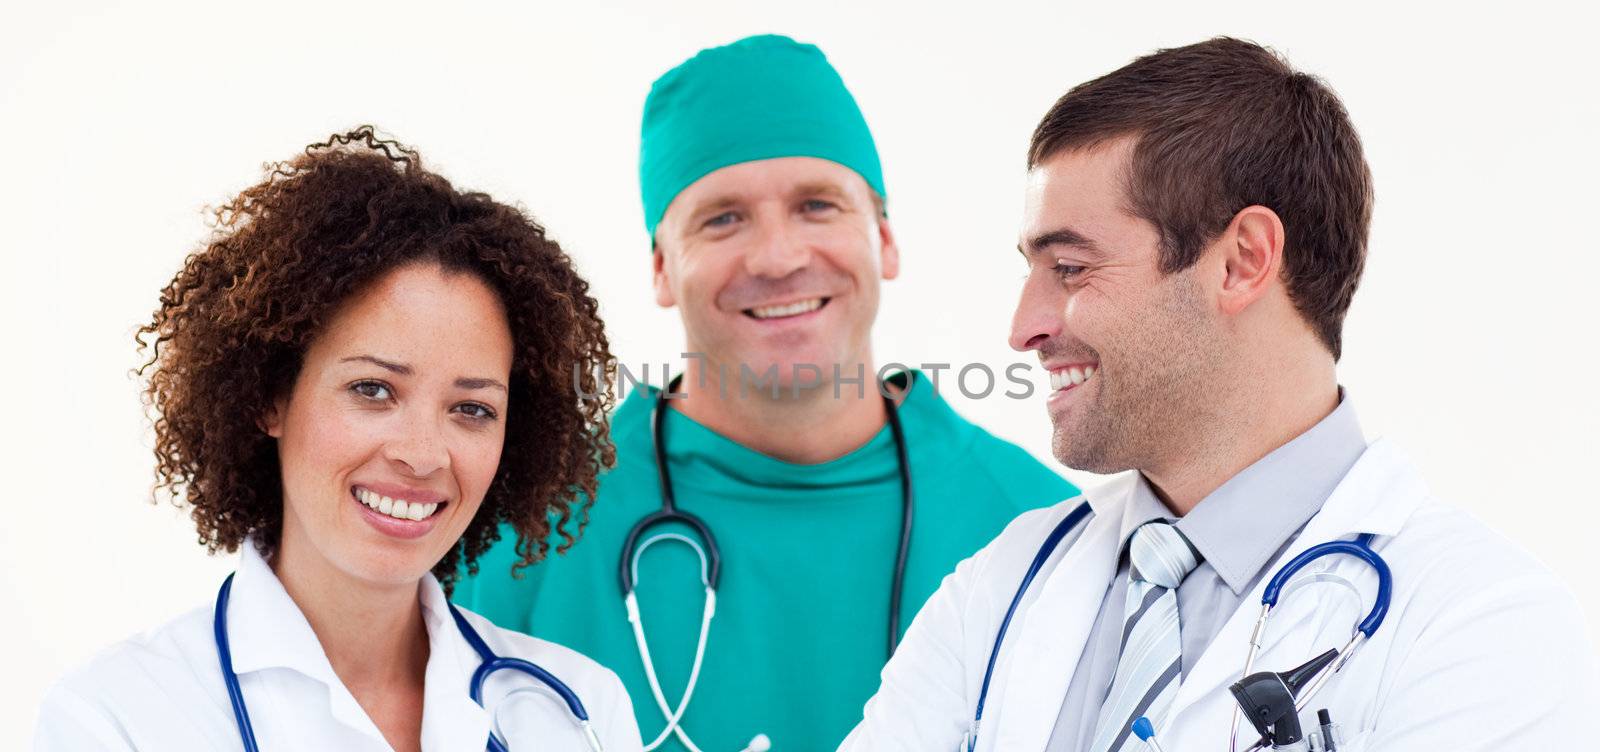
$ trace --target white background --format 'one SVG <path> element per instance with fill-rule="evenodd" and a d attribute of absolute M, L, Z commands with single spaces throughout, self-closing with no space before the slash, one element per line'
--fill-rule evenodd
<path fill-rule="evenodd" d="M 880 362 L 1014 362 L 1004 340 L 1023 268 L 1014 250 L 1027 138 L 1038 118 L 1065 89 L 1151 50 L 1226 33 L 1265 42 L 1331 83 L 1353 113 L 1375 175 L 1378 199 L 1367 272 L 1348 322 L 1341 373 L 1369 435 L 1398 439 L 1436 488 L 1536 554 L 1578 590 L 1594 632 L 1600 621 L 1592 515 L 1600 417 L 1595 395 L 1597 249 L 1597 66 L 1591 9 L 1518 1 L 1480 12 L 1455 3 L 1424 10 L 1407 3 L 964 4 L 957 10 L 826 1 L 778 5 L 735 2 L 439 4 L 350 8 L 260 2 L 247 7 L 18 3 L 0 13 L 0 311 L 5 317 L 0 454 L 5 492 L 0 546 L 0 749 L 25 746 L 41 692 L 52 678 L 106 644 L 208 601 L 231 562 L 205 556 L 183 511 L 148 503 L 152 439 L 138 399 L 132 331 L 153 311 L 158 292 L 205 233 L 200 209 L 259 179 L 261 165 L 353 124 L 372 122 L 412 145 L 456 183 L 527 204 L 575 256 L 601 301 L 616 353 L 627 363 L 672 359 L 682 346 L 675 313 L 653 306 L 635 172 L 638 119 L 651 80 L 698 49 L 757 32 L 783 32 L 821 45 L 851 85 L 879 140 L 904 274 L 887 286 L 876 338 Z M 1041 401 L 969 400 L 946 388 L 959 410 L 1048 460 L 1048 423 Z"/>

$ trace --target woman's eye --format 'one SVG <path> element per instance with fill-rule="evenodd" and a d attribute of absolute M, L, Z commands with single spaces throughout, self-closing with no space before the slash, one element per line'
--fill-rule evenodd
<path fill-rule="evenodd" d="M 463 403 L 455 408 L 457 412 L 464 414 L 471 418 L 479 420 L 493 420 L 496 416 L 494 410 L 480 403 Z"/>
<path fill-rule="evenodd" d="M 375 401 L 390 400 L 391 392 L 387 385 L 377 381 L 360 381 L 351 385 L 350 389 L 364 398 Z"/>

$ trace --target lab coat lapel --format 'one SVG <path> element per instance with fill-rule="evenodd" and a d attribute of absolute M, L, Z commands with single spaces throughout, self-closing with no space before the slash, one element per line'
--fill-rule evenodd
<path fill-rule="evenodd" d="M 482 660 L 454 622 L 441 586 L 429 573 L 421 585 L 421 604 L 429 640 L 430 654 L 425 668 L 422 748 L 428 752 L 458 749 L 464 740 L 488 739 L 492 719 L 488 712 L 470 697 L 470 679 Z"/>
<path fill-rule="evenodd" d="M 1241 678 L 1249 637 L 1260 612 L 1262 594 L 1270 578 L 1288 561 L 1314 545 L 1368 531 L 1381 537 L 1375 544 L 1381 551 L 1382 537 L 1396 534 L 1427 492 L 1410 464 L 1392 444 L 1380 439 L 1371 444 L 1329 497 L 1320 512 L 1310 520 L 1301 535 L 1270 568 L 1237 609 L 1182 682 L 1161 734 L 1177 742 L 1170 729 L 1188 738 L 1224 738 L 1233 701 L 1227 696 L 1226 685 Z M 1314 598 L 1292 598 L 1282 598 L 1272 617 L 1254 670 L 1289 668 L 1310 659 L 1312 646 L 1323 643 L 1329 630 L 1338 630 L 1341 644 L 1353 625 L 1324 623 Z M 1328 571 L 1342 567 L 1355 574 L 1355 582 L 1376 581 L 1369 568 L 1344 556 L 1330 556 L 1308 566 L 1306 571 Z M 1216 702 L 1225 712 L 1204 715 L 1203 728 L 1192 728 L 1200 719 L 1185 719 L 1187 711 L 1210 707 Z M 1361 612 L 1371 607 L 1370 600 L 1365 600 Z"/>
<path fill-rule="evenodd" d="M 1122 507 L 1133 490 L 1132 478 L 1124 477 L 1108 483 L 1095 506 L 1096 513 L 1085 522 L 1086 528 L 1043 581 L 1033 583 L 1039 594 L 1030 606 L 1025 603 L 1014 619 L 1005 650 L 1011 654 L 1002 675 L 996 675 L 997 686 L 1002 688 L 1001 702 L 992 715 L 996 725 L 984 746 L 987 750 L 1043 750 L 1054 727 L 1058 713 L 1102 603 L 1111 577 L 1115 575 L 1119 545 L 1118 534 Z"/>
<path fill-rule="evenodd" d="M 308 621 L 256 548 L 253 538 L 243 544 L 229 605 L 228 626 L 234 670 L 242 678 L 253 672 L 276 669 L 288 669 L 324 685 L 330 714 L 349 727 L 381 741 L 382 735 L 336 674 Z"/>

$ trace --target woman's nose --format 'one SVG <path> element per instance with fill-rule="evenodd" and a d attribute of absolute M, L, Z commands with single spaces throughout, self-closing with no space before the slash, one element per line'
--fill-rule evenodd
<path fill-rule="evenodd" d="M 438 421 L 426 416 L 407 417 L 399 433 L 392 437 L 386 447 L 386 456 L 391 461 L 404 466 L 407 473 L 414 477 L 421 478 L 427 477 L 449 466 L 449 455 Z"/>

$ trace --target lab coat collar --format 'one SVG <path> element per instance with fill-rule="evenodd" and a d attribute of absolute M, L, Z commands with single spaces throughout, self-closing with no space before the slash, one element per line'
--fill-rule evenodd
<path fill-rule="evenodd" d="M 325 685 L 331 714 L 342 723 L 382 739 L 381 733 L 337 676 L 308 621 L 258 550 L 251 538 L 244 545 L 232 587 L 228 611 L 228 634 L 235 672 L 242 677 L 251 672 L 275 669 L 288 669 Z M 430 650 L 425 675 L 422 747 L 426 750 L 451 749 L 463 738 L 486 738 L 491 719 L 468 695 L 468 678 L 479 663 L 477 654 L 460 634 L 449 613 L 447 600 L 438 581 L 429 572 L 420 583 L 419 594 Z"/>
<path fill-rule="evenodd" d="M 1404 453 L 1387 440 L 1379 439 L 1369 446 L 1292 545 L 1269 566 L 1274 574 L 1286 563 L 1312 546 L 1369 532 L 1380 537 L 1374 545 L 1381 550 L 1384 538 L 1396 535 L 1428 495 L 1427 487 Z M 1183 712 L 1227 682 L 1238 679 L 1248 647 L 1248 637 L 1261 610 L 1261 596 L 1270 578 L 1262 577 L 1183 680 L 1162 731 L 1177 721 Z M 1274 629 L 1262 638 L 1263 657 L 1277 649 L 1296 663 L 1310 657 L 1314 629 Z M 1306 572 L 1329 571 L 1338 567 L 1356 567 L 1360 577 L 1370 576 L 1370 570 L 1349 557 L 1331 555 L 1309 566 Z M 1292 597 L 1280 603 L 1273 621 L 1302 619 L 1316 621 L 1315 614 L 1287 613 L 1305 608 L 1303 600 L 1296 606 Z"/>
<path fill-rule="evenodd" d="M 1085 523 L 1085 530 L 1035 587 L 1039 593 L 1013 623 L 1000 671 L 1003 702 L 995 709 L 993 741 L 982 744 L 987 750 L 1044 749 L 1116 564 L 1122 520 L 1140 481 L 1136 473 L 1126 473 L 1085 494 L 1094 514 Z M 1295 541 L 1272 566 L 1271 572 L 1311 545 L 1368 532 L 1381 536 L 1396 535 L 1427 493 L 1409 462 L 1392 444 L 1380 439 L 1369 446 Z M 1239 676 L 1251 627 L 1260 609 L 1260 594 L 1269 578 L 1262 578 L 1179 686 L 1173 708 L 1158 735 L 1178 720 L 1183 712 Z M 1263 645 L 1263 654 L 1279 647 L 1283 654 L 1300 656 L 1313 638 L 1302 630 L 1293 630 L 1289 637 L 1277 632 Z M 1328 557 L 1321 566 L 1337 566 L 1343 557 Z M 1033 712 L 1044 706 L 1050 712 Z"/>
<path fill-rule="evenodd" d="M 227 627 L 235 672 L 241 676 L 254 671 L 278 668 L 287 668 L 330 686 L 339 686 L 340 682 L 331 667 L 311 626 L 258 549 L 256 540 L 250 537 L 242 546 L 239 564 L 235 573 L 228 606 Z"/>
<path fill-rule="evenodd" d="M 439 582 L 430 572 L 424 576 L 420 589 L 420 599 L 430 644 L 430 654 L 426 668 L 422 746 L 424 750 L 458 749 L 462 739 L 485 739 L 490 730 L 491 718 L 488 712 L 470 697 L 470 677 L 483 661 L 460 632 L 450 612 L 448 600 Z M 487 642 L 491 635 L 481 635 Z"/>

